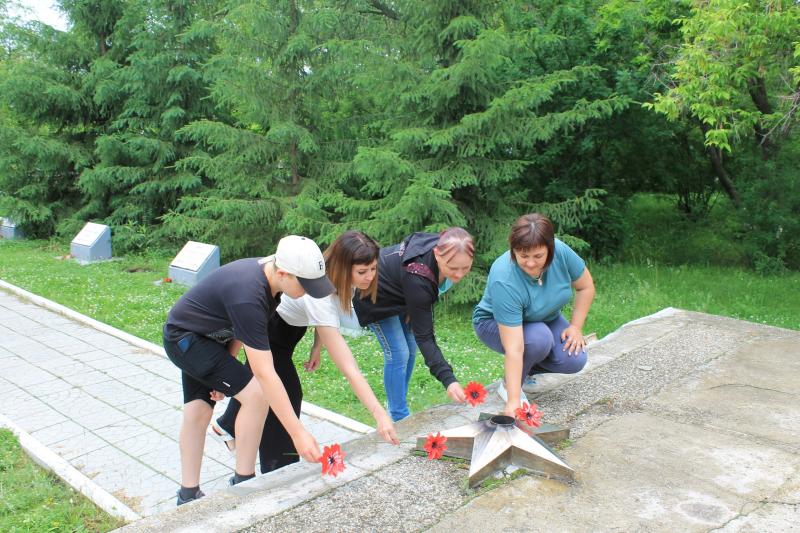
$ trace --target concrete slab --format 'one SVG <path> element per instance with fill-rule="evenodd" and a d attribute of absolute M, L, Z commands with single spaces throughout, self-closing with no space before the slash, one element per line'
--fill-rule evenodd
<path fill-rule="evenodd" d="M 800 358 L 790 356 L 798 353 L 797 338 L 764 338 L 741 346 L 727 357 L 715 360 L 704 368 L 667 388 L 648 403 L 648 409 L 657 409 L 696 424 L 701 424 L 729 432 L 743 434 L 781 444 L 794 451 L 800 451 Z"/>
<path fill-rule="evenodd" d="M 447 531 L 461 523 L 470 523 L 475 529 L 521 531 L 525 530 L 564 531 L 705 531 L 722 525 L 738 516 L 745 505 L 769 500 L 776 492 L 775 482 L 792 476 L 800 471 L 800 456 L 703 428 L 674 422 L 645 413 L 627 415 L 606 424 L 586 435 L 563 454 L 579 474 L 573 487 L 531 477 L 525 477 L 478 498 L 457 513 L 442 520 L 432 531 Z M 520 506 L 521 499 L 530 503 Z"/>

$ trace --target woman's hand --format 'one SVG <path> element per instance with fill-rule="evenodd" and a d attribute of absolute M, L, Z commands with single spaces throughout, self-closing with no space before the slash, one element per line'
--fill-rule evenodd
<path fill-rule="evenodd" d="M 299 455 L 305 460 L 312 463 L 320 461 L 321 457 L 319 446 L 314 438 L 305 428 L 301 428 L 297 434 L 291 437 L 294 445 Z"/>
<path fill-rule="evenodd" d="M 398 439 L 395 427 L 389 415 L 384 410 L 375 417 L 377 425 L 377 432 L 380 437 L 387 442 L 396 445 L 400 443 L 399 439 Z"/>
<path fill-rule="evenodd" d="M 315 371 L 320 367 L 321 357 L 321 345 L 314 344 L 311 349 L 309 359 L 303 363 L 303 367 L 307 372 L 311 372 Z"/>
<path fill-rule="evenodd" d="M 569 356 L 577 356 L 581 351 L 585 349 L 586 342 L 580 328 L 571 324 L 566 328 L 564 329 L 561 335 L 561 340 L 566 341 L 564 345 L 564 350 L 567 351 Z"/>
<path fill-rule="evenodd" d="M 459 403 L 464 403 L 466 400 L 466 395 L 462 387 L 458 382 L 455 382 L 450 384 L 447 388 L 447 394 L 454 402 Z"/>
<path fill-rule="evenodd" d="M 520 406 L 519 400 L 515 403 L 511 402 L 506 402 L 503 412 L 504 415 L 509 416 L 516 419 L 516 411 Z"/>

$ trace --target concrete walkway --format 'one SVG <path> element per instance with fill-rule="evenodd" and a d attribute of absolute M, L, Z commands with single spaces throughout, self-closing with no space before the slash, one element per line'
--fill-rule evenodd
<path fill-rule="evenodd" d="M 317 466 L 300 463 L 176 510 L 138 521 L 123 528 L 126 533 L 153 531 L 198 532 L 245 531 L 253 533 L 290 531 L 321 532 L 505 531 L 510 532 L 662 532 L 787 533 L 800 531 L 800 333 L 701 313 L 670 310 L 627 325 L 589 348 L 590 365 L 578 375 L 549 377 L 534 398 L 545 413 L 545 421 L 572 427 L 571 443 L 560 453 L 576 470 L 576 481 L 569 485 L 528 474 L 517 478 L 501 471 L 493 488 L 467 489 L 467 469 L 457 462 L 433 461 L 410 454 L 415 437 L 473 422 L 481 411 L 498 412 L 503 407 L 494 390 L 480 408 L 443 404 L 398 423 L 403 445 L 392 447 L 369 435 L 345 444 L 347 470 L 336 479 L 321 478 Z"/>
<path fill-rule="evenodd" d="M 74 320 L 0 288 L 0 388 L 3 392 L 0 413 L 140 515 L 145 516 L 175 507 L 175 495 L 180 474 L 178 442 L 182 403 L 180 373 L 158 350 L 142 348 L 149 343 L 123 340 L 108 326 L 103 331 L 86 324 L 89 320 Z M 209 439 L 206 444 L 201 479 L 202 488 L 208 495 L 224 488 L 235 463 L 222 444 Z M 362 434 L 320 418 L 303 414 L 300 418 L 320 443 L 345 442 Z"/>

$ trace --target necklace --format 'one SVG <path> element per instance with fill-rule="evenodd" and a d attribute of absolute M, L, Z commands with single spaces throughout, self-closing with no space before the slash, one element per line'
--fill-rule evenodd
<path fill-rule="evenodd" d="M 531 278 L 539 285 L 537 286 L 542 286 L 543 284 L 543 278 L 545 273 L 543 270 L 538 277 L 531 276 Z"/>

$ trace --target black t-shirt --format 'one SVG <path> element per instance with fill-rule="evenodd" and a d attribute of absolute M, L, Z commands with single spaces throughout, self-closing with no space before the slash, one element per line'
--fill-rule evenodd
<path fill-rule="evenodd" d="M 165 331 L 168 340 L 176 341 L 183 332 L 191 332 L 210 337 L 222 343 L 226 343 L 235 338 L 250 347 L 261 350 L 269 350 L 268 322 L 278 305 L 278 300 L 272 296 L 270 287 L 259 258 L 247 258 L 228 263 L 210 274 L 184 294 L 175 304 L 168 315 Z"/>

